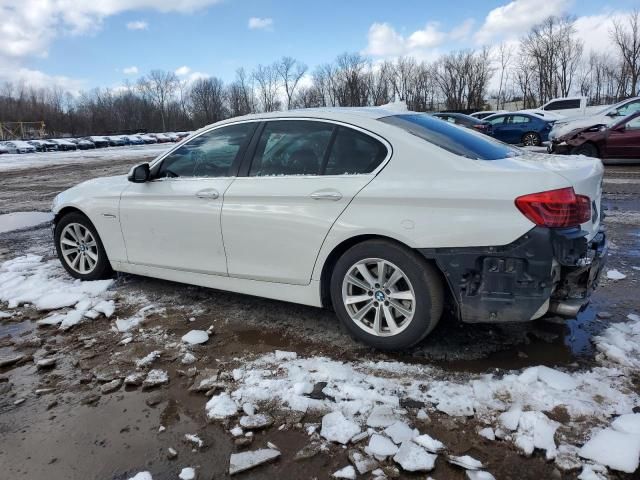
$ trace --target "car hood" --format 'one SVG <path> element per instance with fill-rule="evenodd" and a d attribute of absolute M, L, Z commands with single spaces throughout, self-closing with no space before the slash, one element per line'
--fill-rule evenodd
<path fill-rule="evenodd" d="M 601 125 L 610 126 L 618 119 L 604 115 L 596 115 L 594 116 L 584 117 L 572 120 L 561 120 L 556 122 L 550 134 L 552 140 L 565 136 L 575 130 L 586 129 L 596 125 Z"/>
<path fill-rule="evenodd" d="M 586 127 L 575 128 L 565 134 L 559 136 L 554 139 L 554 141 L 563 141 L 568 140 L 582 133 L 590 133 L 595 134 L 600 132 L 603 128 L 607 128 L 606 124 L 599 123 L 597 124 L 592 124 Z"/>

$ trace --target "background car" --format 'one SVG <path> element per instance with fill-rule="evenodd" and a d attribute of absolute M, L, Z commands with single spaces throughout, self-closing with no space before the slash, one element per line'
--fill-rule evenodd
<path fill-rule="evenodd" d="M 115 147 L 116 146 L 124 146 L 126 141 L 122 138 L 118 136 L 109 136 L 104 138 L 108 139 L 107 140 L 109 144 L 109 146 Z"/>
<path fill-rule="evenodd" d="M 36 148 L 30 144 L 25 141 L 17 140 L 8 141 L 4 142 L 4 145 L 8 151 L 7 153 L 17 154 L 32 153 L 36 153 Z"/>
<path fill-rule="evenodd" d="M 124 138 L 126 138 L 130 145 L 141 145 L 145 144 L 144 140 L 137 135 L 125 135 Z"/>
<path fill-rule="evenodd" d="M 74 138 L 76 139 L 69 139 L 74 143 L 75 143 L 78 149 L 81 150 L 95 149 L 96 145 L 92 142 L 86 139 L 78 138 Z"/>
<path fill-rule="evenodd" d="M 145 144 L 154 144 L 158 143 L 158 140 L 154 137 L 150 135 L 146 134 L 139 134 L 138 136 L 143 140 Z"/>
<path fill-rule="evenodd" d="M 35 147 L 37 152 L 44 152 L 46 151 L 46 147 L 43 141 L 37 140 L 30 140 L 26 142 Z"/>
<path fill-rule="evenodd" d="M 61 151 L 73 151 L 77 150 L 77 145 L 71 141 L 67 139 L 55 139 L 51 141 L 55 142 L 58 146 L 58 150 Z"/>
<path fill-rule="evenodd" d="M 609 126 L 600 124 L 584 128 L 578 128 L 567 134 L 553 140 L 549 148 L 552 153 L 565 153 L 601 158 L 604 163 L 640 163 L 640 110 Z"/>
<path fill-rule="evenodd" d="M 452 123 L 476 130 L 489 135 L 492 135 L 492 123 L 475 118 L 471 116 L 459 113 L 453 113 L 441 112 L 439 113 L 434 113 L 433 116 Z"/>
<path fill-rule="evenodd" d="M 487 117 L 484 120 L 492 124 L 493 128 L 492 135 L 496 138 L 506 143 L 515 144 L 522 144 L 526 146 L 538 146 L 548 140 L 548 135 L 553 125 L 552 121 L 545 120 L 533 114 L 521 112 L 519 113 L 498 114 Z"/>
<path fill-rule="evenodd" d="M 166 143 L 171 141 L 169 137 L 166 135 L 162 133 L 153 133 L 148 135 L 156 139 L 158 143 Z"/>
<path fill-rule="evenodd" d="M 109 146 L 109 142 L 105 137 L 101 136 L 90 136 L 85 138 L 85 139 L 90 141 L 94 144 L 96 148 L 100 148 L 107 147 Z"/>
<path fill-rule="evenodd" d="M 2 143 L 0 143 L 0 154 L 5 154 L 9 153 L 9 151 L 7 147 Z"/>
<path fill-rule="evenodd" d="M 180 138 L 176 133 L 170 132 L 165 132 L 164 135 L 168 137 L 171 142 L 177 142 Z"/>

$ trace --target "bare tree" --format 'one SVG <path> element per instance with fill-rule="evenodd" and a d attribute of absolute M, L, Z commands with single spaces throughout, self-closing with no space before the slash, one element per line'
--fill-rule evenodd
<path fill-rule="evenodd" d="M 255 81 L 257 85 L 258 95 L 262 106 L 262 110 L 266 112 L 272 112 L 280 109 L 280 102 L 278 98 L 278 88 L 279 90 L 278 74 L 274 66 L 267 66 L 259 65 L 253 72 L 252 77 Z"/>
<path fill-rule="evenodd" d="M 274 64 L 275 71 L 280 78 L 287 98 L 287 110 L 291 109 L 293 97 L 298 84 L 307 71 L 308 67 L 304 64 L 290 57 L 282 57 L 280 61 Z"/>
<path fill-rule="evenodd" d="M 179 82 L 177 76 L 172 72 L 157 70 L 153 70 L 147 76 L 140 79 L 138 84 L 141 91 L 146 96 L 158 107 L 161 117 L 163 131 L 166 131 L 166 111 L 168 102 L 174 95 Z"/>
<path fill-rule="evenodd" d="M 504 93 L 506 85 L 509 79 L 509 68 L 514 49 L 509 45 L 505 43 L 501 43 L 498 48 L 497 56 L 497 60 L 499 64 L 500 75 L 499 78 L 499 84 L 497 96 L 497 108 L 500 109 L 504 108 L 505 101 L 505 97 Z"/>
<path fill-rule="evenodd" d="M 196 80 L 191 87 L 190 92 L 190 97 L 193 119 L 198 125 L 214 123 L 228 117 L 228 112 L 225 105 L 226 99 L 224 84 L 220 79 L 213 77 Z"/>
<path fill-rule="evenodd" d="M 611 34 L 613 40 L 623 60 L 623 69 L 627 71 L 629 76 L 630 88 L 629 95 L 632 96 L 640 95 L 640 12 L 635 10 L 628 15 L 626 24 L 619 21 L 614 21 L 613 27 Z"/>

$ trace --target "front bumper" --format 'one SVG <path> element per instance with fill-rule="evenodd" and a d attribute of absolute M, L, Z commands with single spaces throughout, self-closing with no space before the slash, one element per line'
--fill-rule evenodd
<path fill-rule="evenodd" d="M 564 142 L 554 142 L 552 141 L 547 147 L 547 149 L 548 153 L 557 154 L 569 154 L 572 148 L 571 146 Z"/>
<path fill-rule="evenodd" d="M 576 312 L 587 305 L 606 260 L 607 246 L 605 233 L 601 231 L 590 241 L 586 240 L 585 233 L 578 228 L 562 229 L 552 229 L 536 227 L 509 245 L 497 247 L 478 247 L 443 249 L 420 249 L 421 253 L 427 258 L 435 261 L 446 277 L 455 305 L 458 317 L 465 323 L 482 323 L 528 321 L 543 315 L 552 306 L 554 312 L 560 314 L 564 311 Z M 569 303 L 573 305 L 572 310 L 563 310 L 554 307 Z"/>

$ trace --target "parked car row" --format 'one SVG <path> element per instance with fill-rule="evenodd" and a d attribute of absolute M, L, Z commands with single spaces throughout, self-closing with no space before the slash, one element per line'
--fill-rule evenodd
<path fill-rule="evenodd" d="M 90 136 L 79 138 L 49 139 L 19 140 L 15 140 L 0 142 L 0 154 L 7 153 L 17 154 L 43 152 L 58 151 L 66 151 L 85 150 L 97 148 L 112 147 L 134 145 L 141 145 L 171 142 L 177 142 L 191 134 L 193 132 L 168 132 L 166 133 L 158 133 L 127 135 L 105 136 Z"/>
<path fill-rule="evenodd" d="M 432 114 L 434 117 L 475 130 L 494 137 L 506 143 L 515 144 L 522 144 L 526 146 L 537 146 L 547 141 L 555 120 L 546 119 L 532 112 L 514 112 L 494 113 L 480 119 L 473 116 L 456 113 L 449 113 L 445 112 Z"/>

